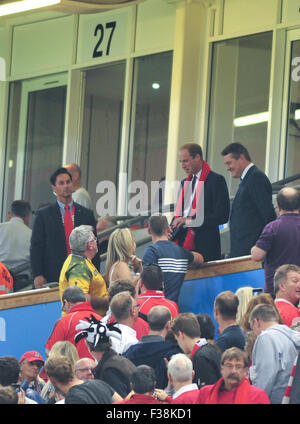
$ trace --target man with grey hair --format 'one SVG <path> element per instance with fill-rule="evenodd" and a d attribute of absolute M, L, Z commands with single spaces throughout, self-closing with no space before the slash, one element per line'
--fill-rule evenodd
<path fill-rule="evenodd" d="M 173 398 L 171 403 L 182 404 L 193 404 L 198 403 L 199 390 L 197 385 L 193 382 L 194 374 L 193 365 L 191 360 L 184 354 L 177 354 L 172 357 L 168 364 L 168 377 L 170 385 L 176 390 L 172 397 Z"/>
<path fill-rule="evenodd" d="M 92 316 L 96 317 L 99 320 L 101 320 L 101 316 L 97 314 L 91 305 L 86 299 L 86 295 L 80 287 L 73 285 L 64 290 L 62 297 L 63 307 L 65 315 L 55 322 L 52 332 L 47 341 L 45 347 L 46 354 L 48 355 L 53 345 L 59 341 L 69 341 L 76 347 L 80 358 L 88 358 L 93 359 L 93 358 L 88 349 L 84 340 L 80 340 L 76 345 L 74 338 L 77 333 L 76 328 L 80 320 L 86 320 Z"/>
<path fill-rule="evenodd" d="M 300 257 L 299 253 L 300 247 L 300 192 L 296 188 L 290 187 L 285 187 L 277 193 L 277 201 L 279 217 L 265 226 L 255 245 L 251 250 L 252 259 L 259 262 L 264 260 L 265 286 L 265 291 L 274 294 L 273 279 L 276 269 L 285 264 L 292 264 L 300 266 Z"/>
<path fill-rule="evenodd" d="M 276 297 L 275 302 L 277 308 L 283 321 L 283 323 L 290 327 L 295 323 L 300 320 L 300 311 L 297 305 L 300 299 L 300 267 L 296 265 L 287 264 L 279 267 L 276 271 L 274 277 L 274 289 Z"/>
<path fill-rule="evenodd" d="M 167 368 L 166 370 L 165 359 L 169 360 L 172 355 L 182 352 L 177 344 L 173 344 L 166 340 L 165 339 L 170 329 L 170 325 L 172 317 L 169 309 L 165 306 L 161 305 L 153 306 L 147 316 L 149 327 L 149 334 L 142 337 L 139 343 L 130 347 L 123 355 L 137 366 L 144 364 L 152 367 L 155 371 L 157 380 L 156 387 L 159 389 L 164 389 L 168 383 Z"/>
<path fill-rule="evenodd" d="M 82 289 L 86 296 L 86 301 L 90 302 L 93 307 L 99 315 L 104 316 L 108 306 L 108 293 L 105 281 L 91 261 L 98 251 L 97 240 L 92 230 L 92 227 L 87 225 L 81 225 L 81 226 L 74 228 L 69 238 L 71 253 L 65 261 L 60 274 L 59 283 L 59 290 L 61 299 L 64 292 L 69 286 L 77 286 Z"/>
<path fill-rule="evenodd" d="M 257 337 L 252 352 L 252 365 L 250 368 L 250 377 L 253 384 L 266 392 L 270 399 L 271 403 L 277 404 L 281 403 L 290 377 L 294 361 L 300 350 L 300 333 L 291 329 L 285 325 L 279 324 L 279 315 L 276 309 L 271 305 L 261 304 L 256 306 L 250 314 L 249 321 L 252 330 Z"/>
<path fill-rule="evenodd" d="M 131 295 L 128 291 L 124 291 L 117 294 L 113 297 L 110 303 L 110 308 L 113 315 L 116 321 L 116 327 L 121 330 L 121 340 L 115 338 L 111 338 L 112 345 L 112 349 L 119 354 L 121 354 L 127 350 L 131 346 L 139 342 L 136 336 L 136 332 L 133 327 L 138 317 L 138 306 L 135 299 Z"/>

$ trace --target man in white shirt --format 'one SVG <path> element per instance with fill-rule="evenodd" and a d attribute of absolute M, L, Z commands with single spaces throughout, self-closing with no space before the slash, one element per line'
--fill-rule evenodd
<path fill-rule="evenodd" d="M 75 163 L 71 163 L 64 166 L 70 173 L 72 176 L 72 180 L 74 192 L 72 194 L 72 199 L 77 203 L 89 209 L 92 209 L 92 202 L 90 196 L 88 192 L 85 188 L 81 186 L 81 171 L 80 167 L 76 164 Z"/>
<path fill-rule="evenodd" d="M 0 224 L 0 260 L 10 271 L 24 266 L 30 275 L 30 242 L 32 231 L 28 226 L 31 214 L 31 206 L 27 201 L 21 200 L 15 200 L 11 205 L 11 211 L 8 213 L 9 221 Z"/>
<path fill-rule="evenodd" d="M 135 299 L 131 296 L 129 292 L 120 292 L 113 297 L 110 304 L 111 311 L 117 323 L 115 326 L 121 330 L 122 335 L 121 340 L 115 338 L 111 338 L 112 345 L 112 349 L 121 354 L 126 351 L 131 346 L 139 342 L 136 336 L 136 332 L 133 327 L 138 317 L 138 305 Z"/>

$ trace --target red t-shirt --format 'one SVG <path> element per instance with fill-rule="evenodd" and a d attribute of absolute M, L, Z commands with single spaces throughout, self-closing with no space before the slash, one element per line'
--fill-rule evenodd
<path fill-rule="evenodd" d="M 69 313 L 65 315 L 56 322 L 53 329 L 51 334 L 45 346 L 46 349 L 50 351 L 53 345 L 58 341 L 68 341 L 72 343 L 77 349 L 80 358 L 88 357 L 89 358 L 94 359 L 91 354 L 90 354 L 85 342 L 85 338 L 81 339 L 76 345 L 75 342 L 75 335 L 80 331 L 76 330 L 76 326 L 79 324 L 79 320 L 85 320 L 93 314 L 96 319 L 101 320 L 102 317 L 96 313 L 89 302 L 83 302 L 76 305 L 71 309 Z"/>
<path fill-rule="evenodd" d="M 277 299 L 279 300 L 275 300 L 276 307 L 277 307 L 284 324 L 290 327 L 292 324 L 294 319 L 298 317 L 300 321 L 300 312 L 299 308 L 284 300 L 283 300 Z"/>

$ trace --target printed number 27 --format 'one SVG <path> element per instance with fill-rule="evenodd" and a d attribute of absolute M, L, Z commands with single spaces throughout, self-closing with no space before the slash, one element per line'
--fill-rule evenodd
<path fill-rule="evenodd" d="M 95 29 L 94 34 L 96 37 L 99 31 L 100 33 L 99 39 L 93 51 L 93 57 L 100 57 L 104 54 L 102 50 L 98 50 L 101 45 L 102 42 L 104 37 L 104 28 L 102 24 L 98 24 Z M 110 30 L 110 32 L 107 44 L 106 51 L 106 55 L 109 55 L 112 38 L 116 25 L 116 21 L 112 21 L 105 24 L 105 28 Z"/>

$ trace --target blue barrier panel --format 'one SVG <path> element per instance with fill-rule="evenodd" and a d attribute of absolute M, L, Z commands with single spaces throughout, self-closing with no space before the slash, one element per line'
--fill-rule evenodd
<path fill-rule="evenodd" d="M 19 359 L 25 351 L 36 350 L 46 359 L 44 346 L 52 330 L 54 324 L 61 316 L 61 301 L 45 303 L 40 304 L 20 307 L 4 310 L 0 310 L 0 356 L 12 355 Z"/>
<path fill-rule="evenodd" d="M 263 268 L 262 269 L 254 270 L 210 277 L 196 280 L 184 281 L 178 301 L 180 312 L 192 312 L 196 314 L 201 313 L 209 314 L 213 319 L 215 326 L 217 326 L 213 314 L 213 309 L 215 297 L 221 292 L 228 290 L 235 292 L 239 288 L 245 286 L 250 286 L 254 288 L 264 288 L 265 277 Z"/>
<path fill-rule="evenodd" d="M 53 328 L 54 323 L 61 317 L 61 301 L 50 302 L 27 306 L 17 307 L 9 309 L 0 310 L 0 356 L 8 355 L 12 355 L 19 359 L 25 351 L 32 350 L 36 350 L 40 352 L 44 359 L 46 359 L 44 346 Z M 181 312 L 206 313 L 210 315 L 213 319 L 214 323 L 217 328 L 213 315 L 213 308 L 214 300 L 218 293 L 227 290 L 235 291 L 242 286 L 250 286 L 256 288 L 264 288 L 264 269 L 254 270 L 185 281 L 182 288 L 178 304 Z"/>

